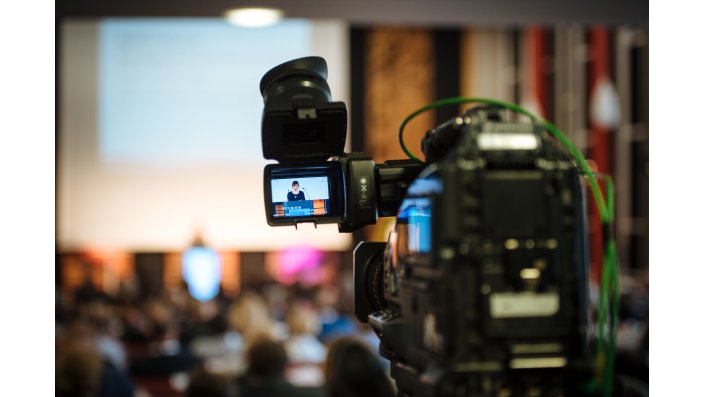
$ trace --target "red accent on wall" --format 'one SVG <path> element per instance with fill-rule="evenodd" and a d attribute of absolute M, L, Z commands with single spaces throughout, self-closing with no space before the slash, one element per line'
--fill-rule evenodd
<path fill-rule="evenodd" d="M 609 33 L 606 28 L 598 27 L 590 30 L 590 38 L 591 64 L 589 80 L 590 88 L 590 95 L 591 99 L 597 83 L 601 78 L 610 78 L 610 67 L 611 61 L 609 39 Z M 590 144 L 591 149 L 589 155 L 597 164 L 600 172 L 613 173 L 613 162 L 611 156 L 612 150 L 611 133 L 605 128 L 595 125 L 591 121 L 590 126 Z"/>
<path fill-rule="evenodd" d="M 589 74 L 589 97 L 587 103 L 590 104 L 598 81 L 602 78 L 610 78 L 611 61 L 609 39 L 609 31 L 603 27 L 595 27 L 590 29 L 588 38 L 590 55 Z M 590 127 L 588 157 L 594 161 L 598 172 L 613 173 L 612 144 L 612 133 L 605 128 L 594 124 L 589 116 Z M 593 198 L 591 198 L 589 207 L 590 249 L 590 266 L 592 279 L 596 281 L 601 280 L 604 246 L 600 216 Z"/>
<path fill-rule="evenodd" d="M 548 94 L 546 90 L 545 77 L 545 65 L 544 60 L 546 56 L 546 51 L 545 40 L 546 32 L 544 28 L 538 27 L 530 27 L 527 35 L 533 48 L 531 52 L 531 58 L 533 73 L 532 79 L 536 97 L 540 105 L 540 109 L 542 110 L 542 116 L 546 115 L 549 104 L 548 103 Z"/>

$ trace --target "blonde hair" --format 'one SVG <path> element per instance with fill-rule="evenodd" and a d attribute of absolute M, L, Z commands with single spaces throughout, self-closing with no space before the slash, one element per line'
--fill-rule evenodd
<path fill-rule="evenodd" d="M 256 339 L 261 336 L 274 337 L 273 332 L 274 323 L 269 315 L 267 305 L 263 298 L 257 295 L 250 293 L 243 293 L 237 300 L 231 308 L 228 314 L 228 320 L 230 327 L 241 334 L 246 344 L 250 344 Z"/>
<path fill-rule="evenodd" d="M 290 335 L 316 334 L 319 331 L 320 323 L 315 312 L 309 308 L 301 304 L 293 304 L 289 309 L 287 315 L 287 324 Z"/>

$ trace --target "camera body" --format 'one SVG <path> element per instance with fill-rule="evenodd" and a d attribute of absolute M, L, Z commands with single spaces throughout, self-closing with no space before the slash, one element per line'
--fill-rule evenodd
<path fill-rule="evenodd" d="M 400 395 L 541 396 L 579 395 L 578 385 L 591 376 L 587 345 L 588 306 L 587 297 L 587 241 L 584 194 L 577 168 L 540 125 L 510 120 L 504 110 L 492 107 L 475 108 L 428 131 L 421 144 L 427 161 L 393 160 L 378 165 L 362 153 L 344 153 L 345 104 L 330 102 L 324 59 L 310 56 L 283 64 L 266 73 L 260 86 L 265 102 L 262 135 L 264 157 L 280 161 L 265 167 L 264 177 L 266 218 L 271 226 L 296 225 L 301 222 L 338 223 L 340 232 L 350 232 L 376 222 L 378 216 L 397 216 L 396 225 L 387 242 L 362 242 L 354 251 L 355 313 L 360 321 L 369 323 L 380 339 L 380 353 L 389 360 Z M 313 188 L 308 195 L 295 192 L 305 184 Z"/>
<path fill-rule="evenodd" d="M 387 243 L 360 243 L 354 252 L 355 311 L 359 320 L 369 323 L 381 339 L 380 352 L 391 361 L 391 374 L 403 394 L 428 396 L 461 395 L 485 396 L 504 395 L 580 395 L 579 385 L 591 376 L 587 340 L 588 305 L 587 298 L 587 250 L 584 196 L 577 169 L 538 125 L 506 121 L 496 108 L 473 109 L 427 133 L 424 144 L 425 151 L 438 146 L 434 141 L 455 141 L 450 151 L 428 166 L 410 186 L 399 208 L 396 225 Z"/>

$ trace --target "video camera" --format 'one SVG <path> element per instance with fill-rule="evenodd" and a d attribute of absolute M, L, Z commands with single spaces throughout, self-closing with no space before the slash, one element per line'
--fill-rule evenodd
<path fill-rule="evenodd" d="M 262 124 L 263 157 L 280 161 L 264 168 L 265 209 L 270 226 L 295 225 L 302 222 L 338 223 L 340 232 L 350 232 L 376 222 L 378 216 L 397 216 L 396 225 L 387 242 L 361 242 L 354 251 L 355 311 L 358 320 L 369 323 L 380 339 L 380 353 L 391 361 L 391 374 L 401 395 L 436 396 L 549 396 L 580 395 L 579 386 L 592 376 L 592 364 L 588 353 L 587 246 L 585 199 L 580 174 L 566 152 L 549 135 L 541 123 L 517 121 L 507 110 L 493 105 L 473 108 L 425 133 L 421 146 L 426 160 L 392 160 L 378 165 L 363 153 L 344 153 L 346 122 L 345 103 L 331 101 L 325 59 L 310 56 L 284 63 L 266 73 L 259 86 L 265 102 Z M 295 182 L 309 187 L 310 194 L 291 194 L 296 200 L 283 199 Z"/>

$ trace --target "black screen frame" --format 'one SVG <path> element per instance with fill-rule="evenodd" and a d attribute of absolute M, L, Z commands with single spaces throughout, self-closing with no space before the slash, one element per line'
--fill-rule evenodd
<path fill-rule="evenodd" d="M 265 211 L 267 218 L 267 223 L 271 226 L 288 226 L 300 223 L 339 223 L 344 220 L 346 199 L 343 169 L 341 163 L 334 161 L 320 163 L 270 164 L 264 167 L 264 191 Z M 314 215 L 287 217 L 275 217 L 274 213 L 271 183 L 272 179 L 283 179 L 311 177 L 326 176 L 328 180 L 329 195 L 328 210 L 327 215 Z"/>

